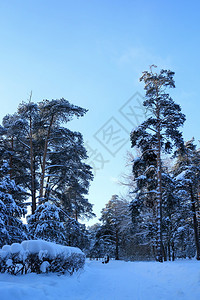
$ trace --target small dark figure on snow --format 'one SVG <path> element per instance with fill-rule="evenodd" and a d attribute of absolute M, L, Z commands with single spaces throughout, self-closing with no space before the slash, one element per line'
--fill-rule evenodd
<path fill-rule="evenodd" d="M 102 262 L 103 264 L 107 264 L 109 261 L 109 255 L 106 255 L 103 260 Z"/>

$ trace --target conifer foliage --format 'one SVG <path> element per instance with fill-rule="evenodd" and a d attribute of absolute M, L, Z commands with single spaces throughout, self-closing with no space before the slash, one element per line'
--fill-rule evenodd
<path fill-rule="evenodd" d="M 101 216 L 100 220 L 103 224 L 96 224 L 89 229 L 91 243 L 90 248 L 89 254 L 92 258 L 95 254 L 96 257 L 104 257 L 106 254 L 118 260 L 126 257 L 125 253 L 127 244 L 126 237 L 128 240 L 128 233 L 130 230 L 130 226 L 131 220 L 129 212 L 129 202 L 122 198 L 117 195 L 113 195 L 101 212 Z"/>
<path fill-rule="evenodd" d="M 4 161 L 0 169 L 0 236 L 0 245 L 8 244 L 20 241 L 27 239 L 27 228 L 22 222 L 20 218 L 26 214 L 26 210 L 18 205 L 15 200 L 15 194 L 21 192 L 21 188 L 15 184 L 14 180 L 10 179 L 8 163 Z"/>
<path fill-rule="evenodd" d="M 174 168 L 174 173 L 177 183 L 177 188 L 178 192 L 181 196 L 184 202 L 184 208 L 186 216 L 185 219 L 189 221 L 184 223 L 183 232 L 185 236 L 185 234 L 188 222 L 193 229 L 196 249 L 196 256 L 197 260 L 200 260 L 200 199 L 200 192 L 199 188 L 200 180 L 200 152 L 196 149 L 196 145 L 194 145 L 194 139 L 193 139 L 185 143 L 184 152 L 179 149 L 178 154 L 177 161 Z"/>
<path fill-rule="evenodd" d="M 158 74 L 154 70 L 155 66 L 151 66 L 149 71 L 145 71 L 140 79 L 145 84 L 144 88 L 146 92 L 145 99 L 143 105 L 152 115 L 146 120 L 131 133 L 131 137 L 132 147 L 138 147 L 141 151 L 141 156 L 139 160 L 140 167 L 143 160 L 142 166 L 143 171 L 137 179 L 138 185 L 145 181 L 151 171 L 154 170 L 156 177 L 155 188 L 151 189 L 150 184 L 146 189 L 146 194 L 154 194 L 153 201 L 153 206 L 156 211 L 155 214 L 157 219 L 156 226 L 156 233 L 157 231 L 156 241 L 157 260 L 163 262 L 164 251 L 163 246 L 163 214 L 162 210 L 163 204 L 163 194 L 162 187 L 163 189 L 162 168 L 162 153 L 170 153 L 177 147 L 182 147 L 183 143 L 181 131 L 179 131 L 179 127 L 182 126 L 185 120 L 185 116 L 181 112 L 180 106 L 174 102 L 167 92 L 167 88 L 175 88 L 174 78 L 174 72 L 167 70 L 161 70 Z M 138 160 L 133 167 L 134 169 L 138 163 Z M 146 154 L 147 156 L 147 161 L 144 161 Z M 152 159 L 154 163 L 150 163 Z"/>
<path fill-rule="evenodd" d="M 8 233 L 4 227 L 4 222 L 11 223 L 4 220 L 8 206 L 13 208 L 12 214 L 19 219 L 24 211 L 25 203 L 31 207 L 31 215 L 28 220 L 30 238 L 42 238 L 46 240 L 64 244 L 67 244 L 68 237 L 71 233 L 65 231 L 69 229 L 68 224 L 74 224 L 71 220 L 75 219 L 76 228 L 83 228 L 77 225 L 80 218 L 89 218 L 93 217 L 92 206 L 88 201 L 87 197 L 90 181 L 93 179 L 92 168 L 84 162 L 88 158 L 83 142 L 83 138 L 81 132 L 73 132 L 67 128 L 68 123 L 75 118 L 83 117 L 88 110 L 70 103 L 62 97 L 62 99 L 44 100 L 37 103 L 32 102 L 32 94 L 30 100 L 20 104 L 16 113 L 4 117 L 0 131 L 0 142 L 1 168 L 3 160 L 7 159 L 8 173 L 3 179 L 5 188 L 9 178 L 9 185 L 11 186 L 4 191 L 3 186 L 0 201 L 2 215 L 0 226 L 2 229 L 2 234 L 6 237 L 1 240 L 9 244 Z M 9 201 L 14 203 L 8 205 Z M 70 230 L 75 231 L 75 229 L 71 228 Z M 14 182 L 17 184 L 14 188 Z"/>

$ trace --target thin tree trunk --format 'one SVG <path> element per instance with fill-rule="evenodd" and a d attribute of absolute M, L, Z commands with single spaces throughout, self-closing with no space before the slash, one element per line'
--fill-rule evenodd
<path fill-rule="evenodd" d="M 165 248 L 162 242 L 162 249 L 163 257 L 164 261 L 167 261 L 167 245 Z"/>
<path fill-rule="evenodd" d="M 198 229 L 198 223 L 196 213 L 195 201 L 193 192 L 192 187 L 193 186 L 190 186 L 191 202 L 192 206 L 193 218 L 193 224 L 194 230 L 195 242 L 197 254 L 196 257 L 197 260 L 200 260 L 200 245 Z"/>
<path fill-rule="evenodd" d="M 74 198 L 74 202 L 75 212 L 74 211 L 75 220 L 78 221 L 78 214 L 77 203 L 76 198 L 77 196 L 75 191 L 74 196 L 73 195 L 73 188 L 72 190 L 72 197 L 71 198 L 75 197 Z"/>
<path fill-rule="evenodd" d="M 116 250 L 115 259 L 118 260 L 119 260 L 119 242 L 118 231 L 116 228 L 116 234 L 115 238 L 116 244 Z"/>
<path fill-rule="evenodd" d="M 172 261 L 175 261 L 175 255 L 174 242 L 172 242 Z"/>
<path fill-rule="evenodd" d="M 156 82 L 157 98 L 156 116 L 157 118 L 157 261 L 162 262 L 163 262 L 163 251 L 162 230 L 162 186 L 161 167 L 161 137 L 160 118 L 160 107 L 158 101 L 158 89 L 157 84 Z"/>
<path fill-rule="evenodd" d="M 31 186 L 32 202 L 32 213 L 33 215 L 36 209 L 36 201 L 35 184 L 35 163 L 33 147 L 33 140 L 32 123 L 32 117 L 30 113 L 30 159 L 31 175 Z"/>
<path fill-rule="evenodd" d="M 48 145 L 51 129 L 53 122 L 53 117 L 52 115 L 50 122 L 46 138 L 44 148 L 43 159 L 42 161 L 41 172 L 40 187 L 39 196 L 41 200 L 43 197 L 44 184 L 45 172 L 46 163 L 47 151 Z"/>
<path fill-rule="evenodd" d="M 75 220 L 78 221 L 78 212 L 76 208 L 75 211 Z"/>
<path fill-rule="evenodd" d="M 14 178 L 13 177 L 13 156 L 11 153 L 10 157 L 10 167 L 9 165 L 10 169 L 9 173 L 10 175 L 10 179 Z M 14 139 L 12 135 L 11 142 L 11 152 L 12 154 L 14 150 Z"/>
<path fill-rule="evenodd" d="M 200 244 L 200 190 L 198 193 L 198 198 L 197 213 L 197 218 L 198 230 L 199 242 Z"/>
<path fill-rule="evenodd" d="M 45 193 L 45 199 L 48 199 L 49 197 L 49 187 L 50 177 L 49 175 L 46 182 Z"/>
<path fill-rule="evenodd" d="M 158 150 L 157 165 L 157 184 L 158 182 L 157 191 L 157 259 L 159 262 L 163 262 L 163 250 L 162 231 L 162 193 L 161 174 L 161 165 L 160 154 L 160 150 Z M 159 144 L 160 146 L 160 142 L 159 140 Z"/>
<path fill-rule="evenodd" d="M 171 215 L 169 215 L 170 223 L 168 231 L 167 241 L 168 253 L 168 258 L 170 262 L 172 259 L 172 250 L 171 252 L 172 248 L 172 222 Z"/>
<path fill-rule="evenodd" d="M 171 250 L 170 241 L 168 239 L 168 258 L 170 262 L 171 260 Z"/>

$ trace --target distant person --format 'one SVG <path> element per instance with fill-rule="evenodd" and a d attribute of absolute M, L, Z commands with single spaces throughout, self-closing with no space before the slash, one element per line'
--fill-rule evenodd
<path fill-rule="evenodd" d="M 107 264 L 109 261 L 109 255 L 105 255 L 105 256 L 102 262 L 103 264 Z"/>

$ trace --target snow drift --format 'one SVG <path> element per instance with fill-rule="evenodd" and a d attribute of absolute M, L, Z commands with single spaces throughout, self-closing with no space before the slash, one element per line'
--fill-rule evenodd
<path fill-rule="evenodd" d="M 0 269 L 1 273 L 7 272 L 14 275 L 19 274 L 24 274 L 32 272 L 37 273 L 58 272 L 63 274 L 68 271 L 71 275 L 76 269 L 76 271 L 80 268 L 82 268 L 85 262 L 85 256 L 83 252 L 78 248 L 66 246 L 59 245 L 54 243 L 41 240 L 28 240 L 21 243 L 22 244 L 16 243 L 9 245 L 4 245 L 0 251 Z"/>

